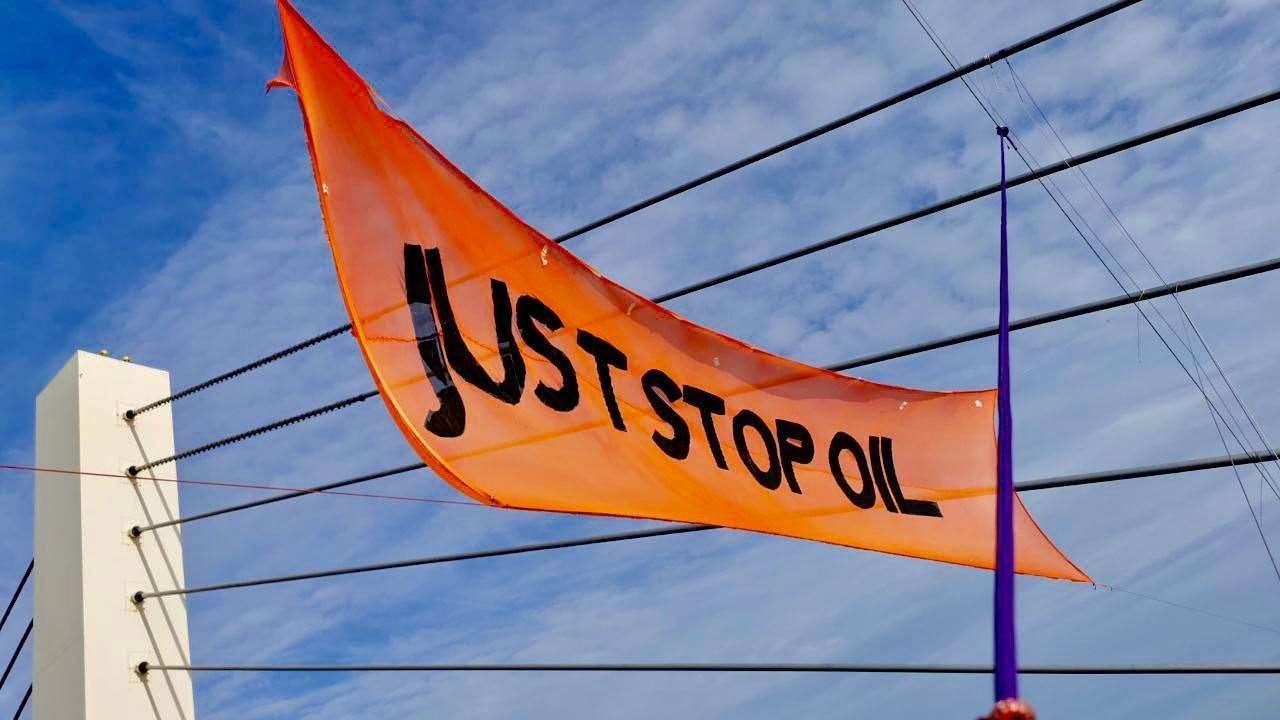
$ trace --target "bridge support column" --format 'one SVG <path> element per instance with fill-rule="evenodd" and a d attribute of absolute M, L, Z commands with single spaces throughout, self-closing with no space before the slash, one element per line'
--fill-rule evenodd
<path fill-rule="evenodd" d="M 129 596 L 138 589 L 168 589 L 184 586 L 181 529 L 173 526 L 131 538 L 129 528 L 178 517 L 178 485 L 157 479 L 177 477 L 173 465 L 148 471 L 133 480 L 123 477 L 125 468 L 174 453 L 172 414 L 166 405 L 125 422 L 123 412 L 171 393 L 167 372 L 96 354 L 77 351 L 39 395 L 36 404 L 36 466 L 71 473 L 38 472 L 35 483 L 35 525 L 33 707 L 36 720 L 115 720 L 120 719 L 195 720 L 191 674 L 182 672 L 151 672 L 144 678 L 134 671 L 139 661 L 180 664 L 190 663 L 186 605 L 183 597 L 154 598 L 136 606 Z"/>

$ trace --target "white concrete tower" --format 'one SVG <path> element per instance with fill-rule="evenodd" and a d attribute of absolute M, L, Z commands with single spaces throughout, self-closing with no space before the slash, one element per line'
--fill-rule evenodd
<path fill-rule="evenodd" d="M 181 531 L 178 525 L 130 538 L 129 528 L 179 517 L 177 483 L 156 480 L 177 477 L 173 464 L 142 473 L 135 481 L 122 477 L 126 468 L 175 453 L 171 408 L 163 405 L 126 423 L 123 412 L 170 394 L 168 372 L 94 354 L 77 351 L 39 395 L 36 404 L 36 466 L 66 470 L 72 473 L 39 472 L 35 482 L 35 525 L 33 705 L 36 720 L 116 720 L 120 719 L 195 720 L 190 673 L 154 671 L 143 678 L 134 671 L 140 662 L 190 664 L 186 603 L 182 596 L 150 599 L 138 607 L 129 600 L 133 591 L 170 589 L 184 586 Z"/>

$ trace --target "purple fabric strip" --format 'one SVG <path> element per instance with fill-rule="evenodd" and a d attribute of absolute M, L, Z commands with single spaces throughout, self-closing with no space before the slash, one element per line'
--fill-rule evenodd
<path fill-rule="evenodd" d="M 1009 285 L 1005 145 L 1009 129 L 1000 126 L 997 130 L 1000 144 L 1001 178 L 1000 192 L 1001 208 L 1000 231 L 999 323 L 998 346 L 998 417 L 997 440 L 998 452 L 996 506 L 996 568 L 994 578 L 994 688 L 996 701 L 1018 697 L 1015 615 L 1013 515 L 1014 493 L 1012 454 L 1013 435 L 1010 391 L 1009 314 Z"/>

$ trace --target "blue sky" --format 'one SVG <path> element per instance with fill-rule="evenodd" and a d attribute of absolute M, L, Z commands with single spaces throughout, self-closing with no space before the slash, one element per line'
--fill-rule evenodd
<path fill-rule="evenodd" d="M 272 2 L 35 2 L 0 6 L 0 295 L 11 351 L 1 354 L 0 463 L 30 463 L 33 396 L 75 348 L 107 348 L 169 371 L 181 387 L 343 322 L 293 97 L 261 90 L 280 62 L 279 30 Z M 642 2 L 625 4 L 299 0 L 298 7 L 407 120 L 501 200 L 552 235 L 943 71 L 945 64 L 899 3 Z M 697 661 L 987 662 L 990 654 L 988 573 L 762 536 L 717 532 L 507 559 L 203 595 L 190 600 L 192 651 L 196 662 Z M 1051 536 L 1098 581 L 1263 626 L 1267 631 L 1121 592 L 1020 578 L 1021 657 L 1026 663 L 1277 662 L 1276 582 L 1231 472 L 1208 472 L 1030 495 L 1024 499 Z M 622 283 L 652 294 L 993 181 L 999 165 L 990 125 L 961 86 L 951 85 L 569 244 Z M 504 717 L 972 717 L 988 705 L 989 679 L 913 677 L 207 675 L 196 679 L 201 718 Z M 774 351 L 819 365 L 989 323 L 995 318 L 996 206 L 986 200 L 675 302 L 678 312 Z M 1263 1 L 1147 2 L 1015 59 L 1016 67 L 1073 150 L 1083 150 L 1274 88 L 1280 78 L 1280 16 Z M 1014 342 L 1017 477 L 1023 479 L 1219 454 L 1223 451 L 1199 396 L 1131 308 L 1022 332 Z M 1268 107 L 1089 166 L 1089 173 L 1167 278 L 1180 278 L 1276 256 L 1279 108 Z M 194 584 L 640 527 L 641 523 L 319 496 L 191 525 L 186 532 L 187 579 Z M 378 470 L 414 460 L 380 405 L 370 403 L 182 464 L 181 478 L 305 485 Z M 190 446 L 364 390 L 371 384 L 352 343 L 343 338 L 176 406 L 178 447 Z M 1262 678 L 1026 678 L 1024 688 L 1046 717 L 1262 717 L 1275 703 L 1274 683 Z M 1274 388 L 1280 332 L 1270 320 L 1280 284 L 1266 276 L 1184 294 L 1183 301 L 1264 429 L 1280 420 Z M 1011 194 L 1015 316 L 1113 295 L 1116 288 L 1038 187 Z M 918 3 L 962 62 L 1085 11 L 1093 3 Z M 936 388 L 994 385 L 994 345 L 982 342 L 862 369 L 872 379 Z M 31 555 L 31 478 L 13 473 L 0 482 L 0 578 L 16 578 Z M 974 78 L 1042 161 L 1058 156 L 999 66 Z M 1156 283 L 1075 175 L 1059 184 L 1143 285 Z M 368 485 L 375 493 L 456 496 L 424 471 Z M 257 495 L 248 491 L 183 486 L 183 510 L 196 512 Z M 1280 532 L 1275 498 L 1260 511 L 1269 538 Z M 0 696 L 8 708 L 26 683 L 11 683 Z M 1258 474 L 1242 475 L 1256 505 Z"/>

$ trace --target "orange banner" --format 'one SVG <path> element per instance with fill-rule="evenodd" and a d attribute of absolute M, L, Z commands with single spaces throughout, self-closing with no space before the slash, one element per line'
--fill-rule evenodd
<path fill-rule="evenodd" d="M 360 347 L 390 412 L 412 446 L 441 477 L 471 497 L 494 506 L 705 523 L 985 568 L 994 564 L 995 391 L 935 392 L 883 385 L 802 365 L 699 326 L 612 282 L 527 224 L 464 175 L 410 127 L 380 109 L 374 92 L 286 1 L 280 0 L 286 55 L 283 72 L 272 84 L 292 87 L 300 101 L 323 213 L 342 291 Z M 1021 573 L 1082 581 L 1089 579 L 1054 546 L 1019 503 L 1016 520 L 1017 568 Z"/>

